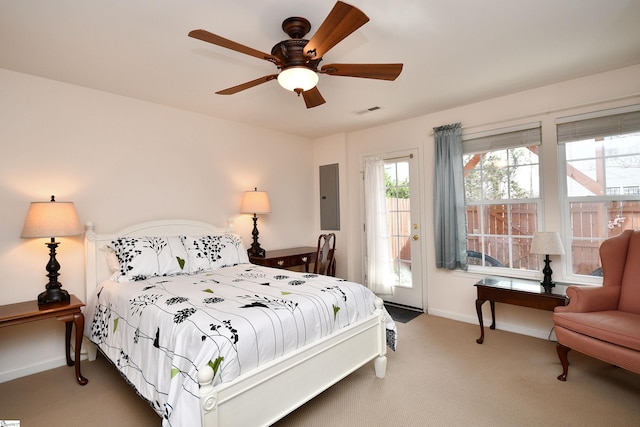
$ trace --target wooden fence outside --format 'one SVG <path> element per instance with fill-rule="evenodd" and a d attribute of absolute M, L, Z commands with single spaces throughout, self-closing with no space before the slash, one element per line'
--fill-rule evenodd
<path fill-rule="evenodd" d="M 505 266 L 517 269 L 525 269 L 538 270 L 542 268 L 538 255 L 529 255 L 532 233 L 537 230 L 537 219 L 536 204 L 516 204 L 510 206 L 511 227 L 508 222 L 509 214 L 507 205 L 471 206 L 467 207 L 467 226 L 468 250 L 485 254 L 495 259 Z M 603 240 L 617 235 L 627 229 L 640 229 L 640 202 L 614 202 L 607 204 L 601 203 L 572 203 L 571 208 L 572 239 L 571 244 L 573 271 L 576 274 L 590 275 L 600 267 L 599 258 L 599 247 Z M 482 245 L 478 232 L 481 220 L 480 209 L 485 209 L 485 235 L 491 235 Z M 513 254 L 509 255 L 510 243 Z"/>
<path fill-rule="evenodd" d="M 536 204 L 523 203 L 510 205 L 510 212 L 507 205 L 467 206 L 467 250 L 478 252 L 495 259 L 504 266 L 519 269 L 542 270 L 540 256 L 529 254 L 532 235 L 537 229 L 538 213 Z M 591 275 L 599 266 L 599 247 L 604 239 L 615 236 L 627 229 L 640 229 L 640 202 L 614 202 L 609 204 L 601 203 L 573 203 L 571 207 L 572 240 L 571 244 L 574 274 Z M 390 244 L 391 253 L 395 261 L 409 261 L 411 257 L 411 240 L 410 199 L 387 198 L 388 226 L 389 235 L 393 237 Z M 478 232 L 481 220 L 480 209 L 485 209 L 485 235 L 491 235 L 482 245 Z M 512 255 L 509 253 L 511 240 Z M 511 227 L 508 221 L 511 215 Z"/>
<path fill-rule="evenodd" d="M 599 259 L 599 246 L 607 238 L 614 237 L 629 229 L 640 229 L 640 202 L 632 201 L 630 202 L 612 202 L 608 206 L 603 203 L 573 203 L 571 207 L 572 239 L 572 260 L 574 273 L 588 275 L 595 271 L 600 266 Z M 599 260 L 595 264 L 594 260 Z"/>
<path fill-rule="evenodd" d="M 387 225 L 388 235 L 392 237 L 390 240 L 390 250 L 394 261 L 411 261 L 411 229 L 410 206 L 410 199 L 400 198 L 391 198 L 387 197 Z"/>

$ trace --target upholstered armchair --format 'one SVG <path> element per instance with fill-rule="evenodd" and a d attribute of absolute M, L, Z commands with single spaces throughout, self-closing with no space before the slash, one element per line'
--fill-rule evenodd
<path fill-rule="evenodd" d="M 568 369 L 568 352 L 572 349 L 636 373 L 640 373 L 640 230 L 626 230 L 622 234 L 604 241 L 600 248 L 600 255 L 603 271 L 603 287 L 571 286 L 566 289 L 570 301 L 567 306 L 555 308 L 553 317 L 557 339 L 557 352 L 564 371 L 558 376 L 559 380 L 566 381 Z"/>

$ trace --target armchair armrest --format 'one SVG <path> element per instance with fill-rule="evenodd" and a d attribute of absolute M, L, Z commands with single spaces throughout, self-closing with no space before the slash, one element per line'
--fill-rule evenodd
<path fill-rule="evenodd" d="M 579 286 L 568 286 L 566 293 L 570 300 L 568 306 L 560 306 L 555 308 L 555 312 L 588 312 L 612 310 L 617 310 L 620 292 L 620 286 L 593 287 Z"/>

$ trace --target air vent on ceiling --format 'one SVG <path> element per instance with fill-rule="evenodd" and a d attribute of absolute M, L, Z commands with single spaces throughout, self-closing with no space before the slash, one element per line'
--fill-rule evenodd
<path fill-rule="evenodd" d="M 357 111 L 354 113 L 360 115 L 375 111 L 380 109 L 382 108 L 378 106 L 374 106 L 366 109 L 365 110 Z"/>

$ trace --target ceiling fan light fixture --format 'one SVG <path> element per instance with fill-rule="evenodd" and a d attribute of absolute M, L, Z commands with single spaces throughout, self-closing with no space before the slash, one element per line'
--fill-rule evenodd
<path fill-rule="evenodd" d="M 263 60 L 274 64 L 280 72 L 270 74 L 214 93 L 221 95 L 230 95 L 262 84 L 277 78 L 280 85 L 285 89 L 301 95 L 307 108 L 318 107 L 326 102 L 316 86 L 319 80 L 319 73 L 331 76 L 342 76 L 393 81 L 398 77 L 404 64 L 328 64 L 318 70 L 318 66 L 327 52 L 333 47 L 370 20 L 360 9 L 338 0 L 327 16 L 309 40 L 304 38 L 311 28 L 310 22 L 304 17 L 289 17 L 282 22 L 282 29 L 291 38 L 282 41 L 273 46 L 270 53 L 263 52 L 201 29 L 197 29 L 188 33 L 190 37 Z"/>
<path fill-rule="evenodd" d="M 316 72 L 306 67 L 298 66 L 300 67 L 290 67 L 280 72 L 277 78 L 279 83 L 284 89 L 296 92 L 305 91 L 309 90 L 315 87 L 318 82 L 319 78 Z"/>

